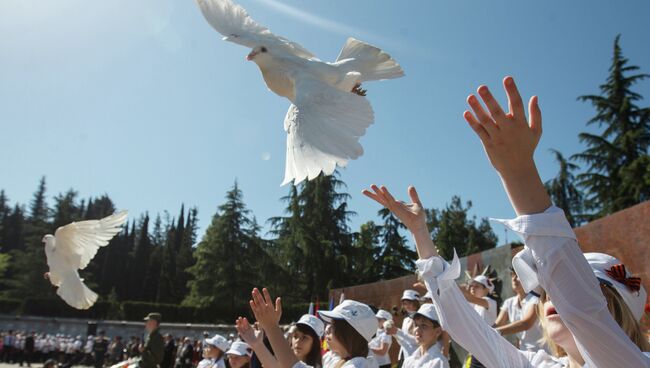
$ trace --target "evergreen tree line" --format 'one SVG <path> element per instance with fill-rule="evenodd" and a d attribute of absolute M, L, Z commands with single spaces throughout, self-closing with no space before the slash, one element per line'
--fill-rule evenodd
<path fill-rule="evenodd" d="M 585 145 L 585 150 L 567 157 L 557 150 L 551 150 L 560 167 L 558 175 L 545 184 L 555 204 L 564 209 L 571 224 L 575 226 L 613 213 L 650 199 L 650 107 L 639 107 L 639 102 L 643 100 L 642 96 L 631 89 L 634 85 L 650 76 L 639 72 L 640 68 L 629 64 L 629 60 L 624 57 L 620 44 L 620 35 L 615 38 L 612 61 L 606 81 L 599 87 L 600 95 L 585 95 L 578 97 L 579 101 L 590 103 L 596 109 L 596 115 L 587 122 L 587 126 L 597 128 L 579 134 L 579 141 Z"/>

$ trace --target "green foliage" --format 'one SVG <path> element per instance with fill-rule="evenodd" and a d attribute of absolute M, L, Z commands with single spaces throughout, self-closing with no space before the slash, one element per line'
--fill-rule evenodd
<path fill-rule="evenodd" d="M 460 257 L 493 248 L 496 246 L 498 238 L 491 228 L 487 218 L 483 218 L 477 223 L 476 217 L 469 217 L 468 213 L 472 206 L 471 201 L 467 201 L 464 206 L 459 196 L 454 196 L 449 204 L 442 209 L 433 209 L 427 210 L 427 220 L 428 226 L 435 244 L 441 256 L 446 259 L 452 259 L 454 247 Z"/>
<path fill-rule="evenodd" d="M 579 169 L 579 166 L 566 159 L 558 150 L 550 150 L 555 156 L 555 158 L 560 167 L 560 169 L 556 177 L 546 182 L 545 186 L 549 194 L 555 205 L 564 210 L 567 218 L 572 227 L 576 227 L 581 223 L 583 208 L 583 195 L 575 185 L 575 177 L 573 172 Z"/>
<path fill-rule="evenodd" d="M 596 125 L 602 130 L 596 133 L 584 132 L 579 135 L 580 141 L 587 146 L 586 150 L 572 157 L 586 164 L 586 171 L 577 176 L 578 186 L 586 190 L 585 207 L 592 212 L 592 218 L 601 217 L 650 199 L 650 186 L 648 181 L 650 169 L 648 153 L 650 142 L 650 108 L 637 106 L 636 102 L 641 101 L 643 97 L 630 89 L 633 85 L 647 78 L 648 74 L 638 73 L 639 67 L 628 64 L 628 59 L 623 56 L 620 44 L 620 35 L 614 41 L 614 53 L 606 82 L 600 86 L 600 95 L 590 95 L 580 96 L 579 100 L 591 103 L 596 110 L 596 115 L 587 123 Z"/>

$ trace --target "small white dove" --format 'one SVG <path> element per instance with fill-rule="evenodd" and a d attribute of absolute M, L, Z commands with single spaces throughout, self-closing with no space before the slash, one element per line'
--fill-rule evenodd
<path fill-rule="evenodd" d="M 296 184 L 306 179 L 315 179 L 321 172 L 331 176 L 337 165 L 344 168 L 349 160 L 358 158 L 364 151 L 358 140 L 374 120 L 373 110 L 365 96 L 365 91 L 360 87 L 362 82 L 397 78 L 405 75 L 400 65 L 381 49 L 352 38 L 348 39 L 335 62 L 322 62 L 301 45 L 274 34 L 250 18 L 245 9 L 230 0 L 197 0 L 199 7 L 210 25 L 223 35 L 224 40 L 252 48 L 246 59 L 257 64 L 268 87 L 271 91 L 290 100 L 291 104 L 284 120 L 284 128 L 288 135 L 284 184 L 292 181 Z"/>
<path fill-rule="evenodd" d="M 121 226 L 126 220 L 128 212 L 122 211 L 99 220 L 90 220 L 72 223 L 58 228 L 54 235 L 48 234 L 43 237 L 43 241 L 49 270 L 45 275 L 57 289 L 57 294 L 68 304 L 77 309 L 89 309 L 97 299 L 97 294 L 88 288 L 78 274 L 78 270 L 84 269 L 95 255 L 100 247 L 106 246 L 113 237 L 121 231 Z"/>

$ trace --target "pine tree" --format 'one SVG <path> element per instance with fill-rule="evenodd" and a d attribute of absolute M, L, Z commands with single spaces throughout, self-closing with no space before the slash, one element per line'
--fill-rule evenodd
<path fill-rule="evenodd" d="M 586 171 L 578 176 L 578 185 L 587 191 L 588 195 L 585 200 L 585 207 L 593 212 L 593 217 L 600 217 L 621 210 L 650 198 L 650 160 L 648 156 L 648 148 L 650 144 L 650 108 L 639 108 L 634 102 L 641 100 L 642 96 L 631 90 L 632 85 L 650 76 L 646 74 L 630 74 L 640 69 L 636 66 L 628 65 L 628 59 L 623 56 L 618 35 L 614 43 L 614 53 L 607 80 L 600 87 L 601 94 L 580 96 L 579 100 L 589 102 L 595 107 L 597 114 L 587 124 L 594 124 L 603 129 L 599 134 L 586 132 L 579 135 L 580 141 L 588 147 L 574 157 L 587 165 Z"/>
<path fill-rule="evenodd" d="M 379 228 L 379 234 L 382 249 L 377 261 L 381 267 L 380 274 L 383 279 L 390 279 L 403 276 L 414 271 L 415 265 L 415 260 L 417 259 L 416 252 L 408 247 L 406 239 L 399 231 L 406 228 L 388 209 L 384 208 L 378 211 L 380 217 L 384 220 L 384 224 Z"/>
<path fill-rule="evenodd" d="M 579 169 L 579 166 L 568 160 L 558 151 L 552 149 L 551 151 L 555 156 L 555 158 L 560 167 L 557 176 L 545 183 L 546 188 L 555 205 L 564 210 L 567 218 L 572 227 L 578 226 L 581 222 L 582 207 L 583 198 L 582 194 L 575 186 L 576 179 L 573 172 Z"/>

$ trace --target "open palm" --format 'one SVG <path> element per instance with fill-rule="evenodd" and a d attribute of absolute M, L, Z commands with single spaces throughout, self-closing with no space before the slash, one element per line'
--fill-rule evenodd
<path fill-rule="evenodd" d="M 408 189 L 408 193 L 412 203 L 406 203 L 402 201 L 397 201 L 388 190 L 385 186 L 379 187 L 375 185 L 371 185 L 372 191 L 365 189 L 361 192 L 388 209 L 412 232 L 416 232 L 426 227 L 426 215 L 416 190 L 412 185 Z"/>

